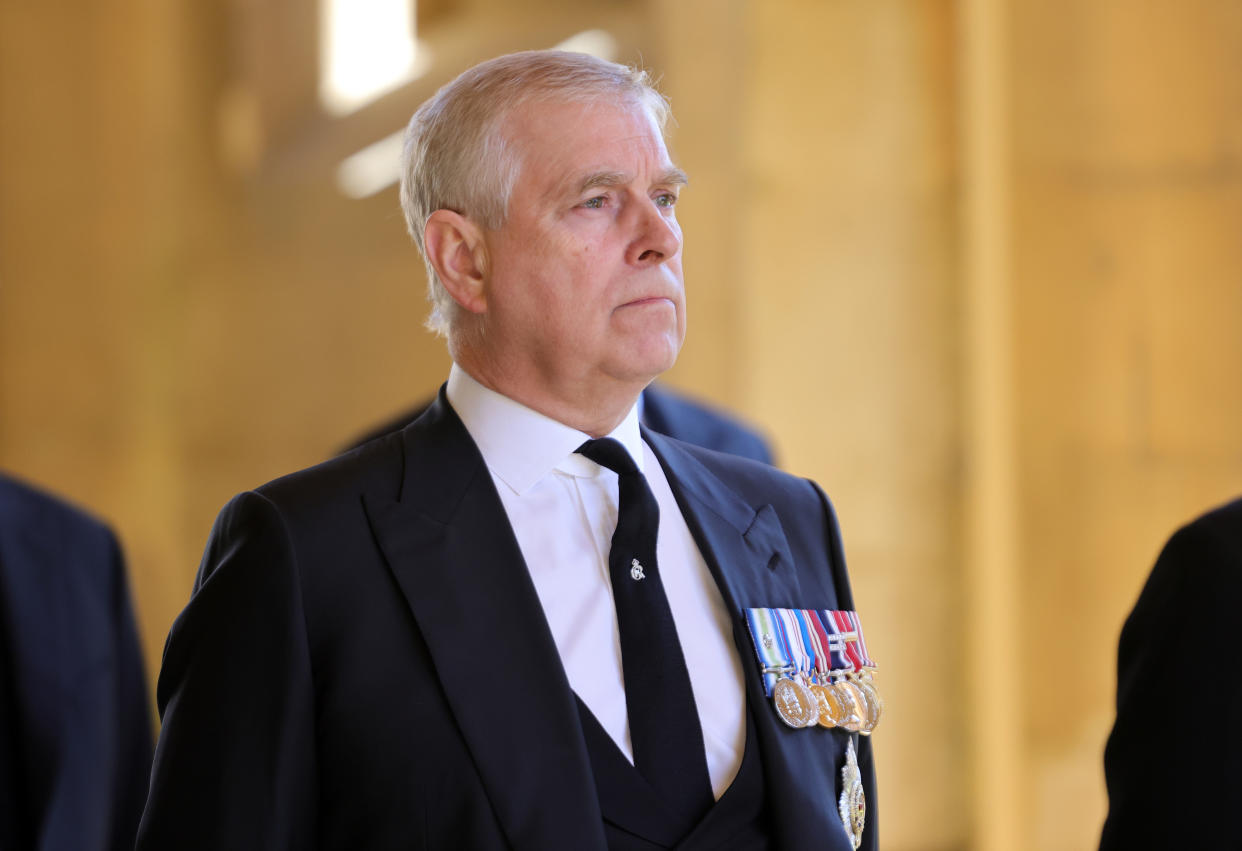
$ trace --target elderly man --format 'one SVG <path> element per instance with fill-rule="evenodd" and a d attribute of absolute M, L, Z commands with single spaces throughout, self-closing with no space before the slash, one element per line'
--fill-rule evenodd
<path fill-rule="evenodd" d="M 428 264 L 434 329 L 445 334 L 454 365 L 436 403 L 412 425 L 329 462 L 235 497 L 217 520 L 190 603 L 171 630 L 157 694 L 164 721 L 139 848 L 345 848 L 582 849 L 875 847 L 873 777 L 867 733 L 879 715 L 874 691 L 857 670 L 869 663 L 853 608 L 834 514 L 818 487 L 757 463 L 702 450 L 639 428 L 635 407 L 640 391 L 678 356 L 686 325 L 676 201 L 686 180 L 664 147 L 665 102 L 639 71 L 574 53 L 532 52 L 493 59 L 460 75 L 417 111 L 407 131 L 402 198 L 409 227 Z M 834 688 L 829 669 L 855 709 L 816 709 L 813 687 Z"/>

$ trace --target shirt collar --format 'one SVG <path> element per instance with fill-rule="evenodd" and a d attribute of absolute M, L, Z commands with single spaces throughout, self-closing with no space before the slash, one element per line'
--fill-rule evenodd
<path fill-rule="evenodd" d="M 446 390 L 448 401 L 463 423 L 478 447 L 489 469 L 517 494 L 523 494 L 554 469 L 580 477 L 598 476 L 602 468 L 575 451 L 590 435 L 554 420 L 482 385 L 454 362 L 451 368 Z M 643 470 L 644 453 L 639 428 L 637 404 L 608 436 L 620 441 L 634 460 L 639 470 Z"/>

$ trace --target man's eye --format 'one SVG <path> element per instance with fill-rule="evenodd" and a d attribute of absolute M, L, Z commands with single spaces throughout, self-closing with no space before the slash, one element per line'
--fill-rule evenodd
<path fill-rule="evenodd" d="M 597 209 L 604 207 L 605 199 L 602 195 L 586 200 L 582 205 L 584 208 Z"/>
<path fill-rule="evenodd" d="M 677 201 L 677 195 L 673 193 L 662 193 L 656 197 L 655 201 L 657 206 L 666 207 L 673 207 Z"/>

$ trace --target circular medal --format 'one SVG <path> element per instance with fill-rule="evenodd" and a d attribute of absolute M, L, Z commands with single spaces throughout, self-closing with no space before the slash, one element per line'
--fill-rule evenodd
<path fill-rule="evenodd" d="M 859 732 L 864 735 L 870 735 L 879 723 L 884 707 L 883 702 L 869 678 L 860 678 L 853 678 L 853 683 L 863 696 L 866 704 L 866 713 L 863 724 Z"/>
<path fill-rule="evenodd" d="M 862 728 L 866 712 L 866 703 L 860 689 L 850 680 L 841 679 L 831 684 L 841 697 L 845 710 L 845 717 L 837 722 L 839 726 L 851 732 L 859 732 Z"/>
<path fill-rule="evenodd" d="M 824 728 L 834 728 L 844 716 L 845 712 L 841 699 L 837 692 L 828 685 L 820 684 L 812 684 L 809 689 L 816 698 L 818 709 L 817 723 Z"/>
<path fill-rule="evenodd" d="M 805 702 L 808 708 L 807 715 L 803 725 L 805 727 L 813 727 L 817 725 L 819 717 L 819 705 L 815 694 L 811 689 L 811 682 L 804 680 L 796 681 L 796 685 L 802 690 Z"/>
<path fill-rule="evenodd" d="M 813 724 L 818 715 L 818 706 L 814 697 L 807 688 L 795 680 L 785 676 L 776 682 L 772 693 L 773 701 L 777 712 L 782 721 L 791 727 L 798 728 L 807 726 L 808 718 Z"/>

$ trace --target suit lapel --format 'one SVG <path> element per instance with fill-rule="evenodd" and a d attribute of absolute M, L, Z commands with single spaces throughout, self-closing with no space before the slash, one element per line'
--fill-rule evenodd
<path fill-rule="evenodd" d="M 542 849 L 550 847 L 604 849 L 601 818 L 574 700 L 537 595 L 489 473 L 470 437 L 442 393 L 426 414 L 404 431 L 406 475 L 398 501 L 367 495 L 365 502 L 374 532 L 430 652 L 436 672 L 499 819 L 514 849 Z"/>
<path fill-rule="evenodd" d="M 800 597 L 799 582 L 788 544 L 772 505 L 752 506 L 672 440 L 643 428 L 643 437 L 656 453 L 689 528 L 735 616 L 748 606 L 792 606 Z"/>
<path fill-rule="evenodd" d="M 850 848 L 840 822 L 835 816 L 838 766 L 842 763 L 847 733 L 819 729 L 791 730 L 779 722 L 764 691 L 744 613 L 750 607 L 835 608 L 831 600 L 804 600 L 790 547 L 772 505 L 753 507 L 674 441 L 644 429 L 643 436 L 658 457 L 689 528 L 722 593 L 732 621 L 735 646 L 742 660 L 747 699 L 754 708 L 755 726 L 761 748 L 772 828 L 778 847 L 796 847 L 812 840 L 827 848 Z"/>

